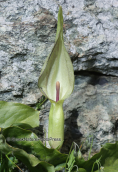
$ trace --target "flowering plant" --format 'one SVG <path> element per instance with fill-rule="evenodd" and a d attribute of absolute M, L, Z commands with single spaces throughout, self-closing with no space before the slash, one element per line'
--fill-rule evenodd
<path fill-rule="evenodd" d="M 54 46 L 51 53 L 47 58 L 42 69 L 41 73 L 39 77 L 38 84 L 40 91 L 50 100 L 51 104 L 51 106 L 49 116 L 49 121 L 48 136 L 54 138 L 59 138 L 59 140 L 50 140 L 49 143 L 52 148 L 59 148 L 62 146 L 64 138 L 64 121 L 63 104 L 64 100 L 71 94 L 74 88 L 74 72 L 72 63 L 64 45 L 63 34 L 63 22 L 62 7 L 60 6 L 58 14 L 58 20 L 56 38 Z"/>

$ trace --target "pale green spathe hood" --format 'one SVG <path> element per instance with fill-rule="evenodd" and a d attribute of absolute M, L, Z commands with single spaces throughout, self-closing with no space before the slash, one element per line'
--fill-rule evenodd
<path fill-rule="evenodd" d="M 72 93 L 74 86 L 74 72 L 72 63 L 70 58 L 68 54 L 64 45 L 63 36 L 63 20 L 62 11 L 62 7 L 59 8 L 58 18 L 57 31 L 55 43 L 51 53 L 47 58 L 43 66 L 41 73 L 39 77 L 38 84 L 39 87 L 41 92 L 47 97 L 51 100 L 56 101 L 56 82 L 59 81 L 60 83 L 60 92 L 59 101 L 64 100 Z"/>

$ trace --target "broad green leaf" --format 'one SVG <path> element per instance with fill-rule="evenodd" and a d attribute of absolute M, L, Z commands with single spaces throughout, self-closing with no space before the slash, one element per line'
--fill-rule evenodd
<path fill-rule="evenodd" d="M 49 100 L 56 101 L 56 82 L 59 81 L 60 85 L 60 96 L 59 100 L 62 101 L 63 101 L 72 93 L 74 86 L 74 72 L 72 63 L 70 58 L 68 54 L 64 45 L 63 36 L 63 22 L 62 7 L 59 8 L 58 19 L 57 28 L 56 41 L 53 48 L 51 53 L 47 58 L 44 64 L 41 72 L 39 77 L 38 84 L 40 90 Z"/>
<path fill-rule="evenodd" d="M 34 127 L 33 129 L 29 124 L 23 123 L 14 123 L 10 126 L 17 126 L 24 129 L 32 129 L 33 131 Z"/>
<path fill-rule="evenodd" d="M 5 154 L 6 154 L 10 153 L 15 155 L 15 157 L 19 159 L 26 165 L 27 165 L 27 166 L 30 171 L 31 172 L 40 172 L 38 171 L 43 172 L 55 172 L 54 167 L 54 166 L 46 162 L 41 161 L 33 155 L 31 154 L 29 154 L 25 151 L 21 149 L 10 146 L 12 145 L 7 144 L 3 135 L 1 133 L 0 138 L 0 151 Z"/>
<path fill-rule="evenodd" d="M 39 126 L 39 111 L 34 110 L 34 109 L 26 105 L 18 103 L 10 102 L 0 101 L 0 128 L 6 128 L 10 126 L 15 123 L 24 123 L 25 125 L 29 125 L 29 127 L 35 127 Z"/>
<path fill-rule="evenodd" d="M 44 161 L 48 163 L 53 165 L 55 168 L 60 164 L 62 164 L 66 162 L 67 155 L 65 154 L 61 154 L 58 150 L 52 149 L 50 149 L 44 146 L 42 142 L 39 140 L 38 136 L 34 135 L 36 134 L 34 133 L 29 130 L 23 129 L 17 126 L 12 126 L 14 127 L 9 127 L 3 130 L 2 134 L 3 134 L 7 141 L 9 139 L 7 138 L 19 138 L 17 139 L 25 138 L 24 141 L 8 141 L 6 142 L 10 145 L 17 148 L 22 149 L 28 153 L 28 154 L 32 154 L 36 157 L 41 161 Z M 28 141 L 29 138 L 32 141 Z M 26 140 L 27 137 L 27 142 Z"/>
<path fill-rule="evenodd" d="M 100 172 L 117 172 L 118 170 L 118 156 L 114 155 L 110 156 L 105 159 L 105 164 L 104 162 L 103 167 L 100 168 Z M 99 172 L 99 170 L 95 171 L 98 172 Z M 116 153 L 117 155 L 118 153 L 118 152 Z M 111 151 L 112 153 L 112 148 Z"/>
<path fill-rule="evenodd" d="M 87 170 L 87 172 L 92 172 L 92 169 L 94 162 L 95 162 L 99 159 L 100 159 L 100 166 L 103 167 L 104 167 L 104 171 L 102 170 L 102 168 L 100 172 L 112 172 L 116 172 L 116 169 L 118 172 L 118 141 L 114 144 L 110 143 L 106 143 L 101 149 L 99 153 L 95 154 L 92 158 L 87 161 L 79 159 L 76 158 L 76 160 L 75 164 L 79 167 L 83 168 Z M 93 171 L 96 172 L 94 171 L 98 172 L 98 166 L 96 162 L 95 164 L 94 169 Z"/>

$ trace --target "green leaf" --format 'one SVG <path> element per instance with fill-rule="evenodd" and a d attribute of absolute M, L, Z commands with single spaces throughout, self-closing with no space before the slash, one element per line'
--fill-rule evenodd
<path fill-rule="evenodd" d="M 19 126 L 20 128 L 27 129 L 32 129 L 33 130 L 35 128 L 31 128 L 33 127 L 28 124 L 22 123 L 14 123 L 10 126 Z"/>
<path fill-rule="evenodd" d="M 65 168 L 66 163 L 61 163 L 63 164 L 60 164 L 55 167 L 55 171 L 57 171 L 61 170 Z"/>
<path fill-rule="evenodd" d="M 88 172 L 92 172 L 92 169 L 94 162 L 95 164 L 93 172 L 94 171 L 99 172 L 98 167 L 97 163 L 95 163 L 98 159 L 100 159 L 99 163 L 101 167 L 104 167 L 104 170 L 100 169 L 102 170 L 100 172 L 116 172 L 116 169 L 118 172 L 118 141 L 114 144 L 110 143 L 106 143 L 101 149 L 100 152 L 96 154 L 91 158 L 87 161 L 79 159 L 76 158 L 76 160 L 75 164 L 80 168 L 80 167 L 86 169 L 87 171 Z"/>
<path fill-rule="evenodd" d="M 27 125 L 29 125 L 30 129 L 32 127 L 35 127 L 39 126 L 39 111 L 37 111 L 30 107 L 26 105 L 18 103 L 10 102 L 0 101 L 0 128 L 6 128 L 10 126 L 15 123 L 23 123 Z"/>
<path fill-rule="evenodd" d="M 11 127 L 9 127 L 3 130 L 3 134 L 6 139 L 6 141 L 8 137 L 11 138 L 19 138 L 17 139 L 25 138 L 24 141 L 7 141 L 10 146 L 17 147 L 17 148 L 22 149 L 28 153 L 28 154 L 32 154 L 40 161 L 44 161 L 48 163 L 53 165 L 55 168 L 60 164 L 62 164 L 66 162 L 67 155 L 65 154 L 61 154 L 58 150 L 52 149 L 50 149 L 44 146 L 42 142 L 39 140 L 38 136 L 34 135 L 36 134 L 34 133 L 29 130 L 23 129 L 19 127 L 15 126 Z M 28 139 L 31 139 L 31 141 L 28 141 Z M 27 137 L 27 142 L 26 140 Z M 16 155 L 15 156 L 18 158 Z M 60 167 L 61 169 L 61 166 Z"/>
<path fill-rule="evenodd" d="M 33 155 L 32 154 L 28 154 L 28 153 L 21 149 L 12 147 L 11 145 L 7 144 L 3 135 L 1 133 L 0 138 L 0 151 L 2 151 L 2 153 L 6 154 L 11 153 L 13 154 L 25 164 L 26 164 L 30 171 L 31 172 L 40 172 L 38 171 L 43 172 L 55 172 L 54 167 L 54 166 L 46 162 L 41 161 Z"/>
<path fill-rule="evenodd" d="M 108 157 L 105 159 L 105 163 L 103 165 L 103 170 L 102 168 L 101 166 L 100 172 L 117 172 L 118 170 L 118 156 L 116 160 L 116 155 L 113 156 Z M 98 170 L 95 172 L 99 172 L 99 170 Z"/>

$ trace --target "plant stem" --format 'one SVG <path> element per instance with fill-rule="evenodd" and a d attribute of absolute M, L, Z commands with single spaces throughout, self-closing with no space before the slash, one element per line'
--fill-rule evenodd
<path fill-rule="evenodd" d="M 22 172 L 24 172 L 20 169 L 21 168 L 17 166 L 14 162 L 9 159 L 8 154 L 10 153 L 6 154 L 6 156 L 10 162 L 11 162 Z"/>

